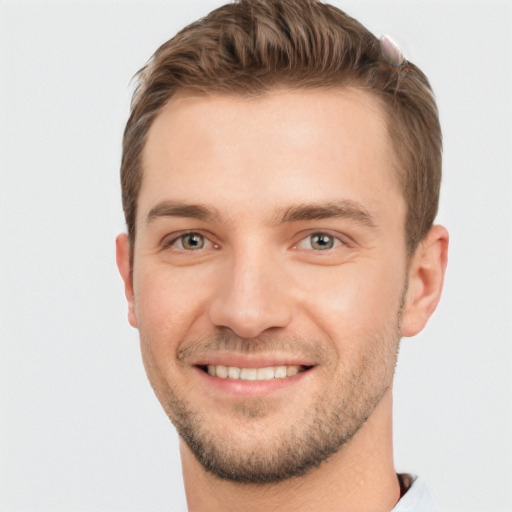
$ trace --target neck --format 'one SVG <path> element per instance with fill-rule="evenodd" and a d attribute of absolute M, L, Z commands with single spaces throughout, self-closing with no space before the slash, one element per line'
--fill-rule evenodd
<path fill-rule="evenodd" d="M 243 510 L 247 512 L 266 510 L 284 510 L 296 512 L 309 512 L 313 510 L 320 512 L 382 512 L 391 510 L 398 501 L 400 490 L 393 462 L 392 433 L 392 391 L 388 390 L 365 424 L 335 455 L 304 476 L 290 479 L 277 484 L 242 484 L 221 479 L 203 469 L 182 440 L 180 447 L 185 488 L 189 512 L 229 512 Z"/>

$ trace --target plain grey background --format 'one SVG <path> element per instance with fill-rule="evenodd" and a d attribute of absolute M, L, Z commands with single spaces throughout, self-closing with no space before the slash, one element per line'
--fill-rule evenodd
<path fill-rule="evenodd" d="M 114 264 L 114 236 L 124 229 L 118 182 L 121 138 L 130 99 L 129 79 L 161 43 L 223 1 L 0 1 L 0 226 L 0 509 L 4 511 L 185 511 L 176 435 L 152 393 L 140 362 L 137 332 L 128 326 L 122 284 Z M 332 1 L 377 34 L 390 33 L 400 43 L 408 59 L 420 66 L 431 80 L 438 99 L 445 140 L 444 180 L 439 219 L 451 232 L 451 251 L 444 296 L 427 329 L 416 338 L 403 340 L 395 388 L 395 449 L 398 470 L 423 474 L 438 501 L 441 512 L 503 512 L 512 510 L 512 179 L 512 4 L 509 0 L 419 1 Z"/>

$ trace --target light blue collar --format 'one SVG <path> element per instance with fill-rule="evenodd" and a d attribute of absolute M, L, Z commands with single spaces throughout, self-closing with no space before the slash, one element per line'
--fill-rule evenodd
<path fill-rule="evenodd" d="M 411 475 L 413 482 L 411 486 L 393 509 L 391 512 L 437 512 L 437 508 L 434 500 L 423 479 L 415 475 Z"/>

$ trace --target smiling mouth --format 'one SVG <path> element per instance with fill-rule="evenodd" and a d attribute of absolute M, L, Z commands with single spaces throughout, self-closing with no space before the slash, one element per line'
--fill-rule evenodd
<path fill-rule="evenodd" d="M 285 366 L 280 366 L 257 368 L 241 368 L 233 366 L 217 365 L 206 365 L 204 366 L 199 366 L 199 368 L 214 377 L 237 380 L 256 381 L 263 381 L 275 379 L 284 379 L 288 377 L 292 377 L 300 373 L 310 370 L 312 366 L 293 365 Z"/>

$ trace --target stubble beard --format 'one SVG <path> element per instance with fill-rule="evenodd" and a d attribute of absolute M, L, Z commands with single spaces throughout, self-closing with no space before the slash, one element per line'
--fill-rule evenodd
<path fill-rule="evenodd" d="M 220 478 L 241 483 L 262 484 L 277 483 L 290 478 L 304 475 L 327 460 L 352 438 L 367 420 L 387 390 L 391 387 L 398 354 L 403 300 L 392 324 L 379 333 L 366 333 L 365 343 L 371 348 L 353 366 L 347 365 L 340 374 L 335 385 L 316 395 L 314 403 L 306 410 L 296 411 L 285 425 L 281 423 L 273 430 L 272 416 L 273 408 L 265 399 L 252 399 L 234 409 L 236 420 L 245 419 L 249 427 L 236 437 L 221 431 L 211 429 L 207 411 L 203 411 L 189 401 L 184 394 L 168 385 L 157 385 L 153 380 L 152 385 L 164 409 L 180 435 L 204 469 Z M 266 419 L 265 428 L 253 428 L 255 423 Z"/>

